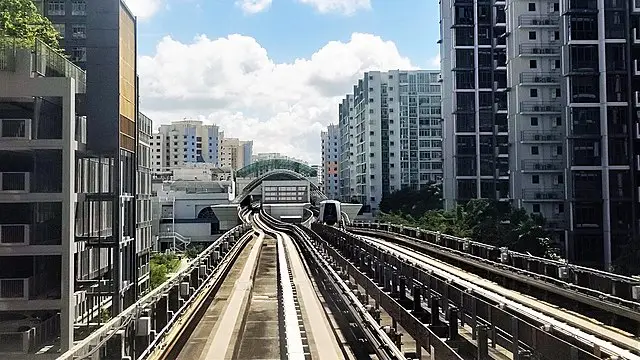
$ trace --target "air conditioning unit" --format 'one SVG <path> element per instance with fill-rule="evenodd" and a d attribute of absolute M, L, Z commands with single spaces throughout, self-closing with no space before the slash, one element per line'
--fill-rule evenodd
<path fill-rule="evenodd" d="M 31 140 L 31 119 L 0 119 L 0 138 L 5 139 L 22 139 Z"/>
<path fill-rule="evenodd" d="M 29 240 L 30 235 L 29 232 L 29 225 L 23 224 L 0 224 L 0 245 L 28 245 L 30 241 Z"/>
<path fill-rule="evenodd" d="M 26 172 L 0 172 L 0 193 L 29 193 L 30 176 L 29 178 L 30 173 Z"/>

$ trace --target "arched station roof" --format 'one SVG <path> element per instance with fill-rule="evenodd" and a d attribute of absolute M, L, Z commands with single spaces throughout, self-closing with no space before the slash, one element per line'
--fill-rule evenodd
<path fill-rule="evenodd" d="M 275 170 L 289 170 L 299 174 L 307 178 L 313 177 L 314 179 L 317 175 L 317 171 L 308 165 L 300 162 L 288 159 L 267 159 L 265 160 L 261 160 L 250 164 L 236 171 L 236 177 L 247 178 L 258 178 L 265 174 Z"/>
<path fill-rule="evenodd" d="M 243 190 L 231 203 L 239 204 L 247 198 L 263 181 L 270 180 L 304 180 L 308 181 L 307 177 L 295 171 L 284 169 L 276 169 L 268 172 L 251 181 Z M 310 194 L 312 203 L 318 203 L 323 200 L 327 199 L 326 195 L 322 193 L 318 185 L 311 182 L 309 182 L 310 186 Z"/>

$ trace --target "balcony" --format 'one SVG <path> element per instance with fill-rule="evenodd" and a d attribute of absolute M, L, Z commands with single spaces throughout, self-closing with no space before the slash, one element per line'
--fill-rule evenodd
<path fill-rule="evenodd" d="M 0 119 L 0 140 L 10 140 L 14 139 L 25 140 L 31 140 L 31 119 Z"/>
<path fill-rule="evenodd" d="M 556 46 L 553 46 L 545 44 L 520 44 L 519 47 L 519 56 L 560 56 L 560 48 Z"/>
<path fill-rule="evenodd" d="M 566 220 L 562 217 L 556 215 L 556 216 L 551 217 L 546 219 L 546 222 L 545 227 L 550 230 L 564 230 L 567 228 L 567 224 Z"/>
<path fill-rule="evenodd" d="M 21 224 L 0 224 L 0 246 L 15 245 L 28 245 L 30 242 L 29 225 Z"/>
<path fill-rule="evenodd" d="M 538 160 L 522 160 L 521 164 L 523 171 L 544 172 L 553 172 L 564 171 L 564 165 L 563 161 L 559 160 L 543 159 Z"/>
<path fill-rule="evenodd" d="M 26 172 L 0 172 L 0 193 L 29 193 L 30 173 Z"/>
<path fill-rule="evenodd" d="M 549 189 L 523 189 L 522 196 L 523 200 L 536 201 L 553 201 L 564 200 L 564 190 L 561 188 L 551 188 Z"/>
<path fill-rule="evenodd" d="M 562 142 L 563 138 L 562 134 L 558 132 L 552 131 L 521 131 L 521 142 L 544 142 L 549 143 Z"/>
<path fill-rule="evenodd" d="M 521 102 L 519 112 L 522 114 L 561 114 L 562 108 L 559 104 L 550 102 Z"/>
<path fill-rule="evenodd" d="M 518 18 L 518 24 L 520 28 L 529 27 L 551 27 L 551 28 L 559 26 L 559 18 L 557 17 L 542 16 L 528 15 L 520 15 Z"/>
<path fill-rule="evenodd" d="M 560 74 L 549 73 L 525 72 L 520 74 L 520 86 L 529 85 L 556 85 L 560 83 Z"/>
<path fill-rule="evenodd" d="M 598 12 L 597 0 L 568 0 L 568 7 L 567 14 L 594 14 Z M 638 0 L 633 0 L 636 1 Z"/>

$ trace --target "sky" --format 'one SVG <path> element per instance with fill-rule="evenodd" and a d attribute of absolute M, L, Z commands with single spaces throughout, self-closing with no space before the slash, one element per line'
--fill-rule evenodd
<path fill-rule="evenodd" d="M 154 121 L 154 127 L 183 119 L 201 119 L 205 124 L 217 124 L 226 136 L 254 141 L 254 152 L 278 152 L 314 163 L 320 163 L 320 133 L 328 124 L 337 123 L 338 104 L 365 71 L 399 69 L 439 69 L 438 45 L 439 29 L 438 1 L 434 0 L 125 0 L 138 19 L 138 71 L 140 78 L 140 109 Z"/>

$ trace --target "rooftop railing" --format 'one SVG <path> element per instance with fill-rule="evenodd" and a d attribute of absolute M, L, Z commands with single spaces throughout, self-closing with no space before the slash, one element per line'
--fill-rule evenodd
<path fill-rule="evenodd" d="M 86 91 L 86 72 L 70 61 L 62 54 L 58 52 L 40 40 L 36 39 L 34 54 L 35 66 L 34 72 L 42 76 L 51 77 L 68 77 L 76 79 L 76 91 L 82 93 Z"/>
<path fill-rule="evenodd" d="M 15 41 L 8 39 L 0 38 L 0 71 L 15 71 L 15 67 L 16 47 Z"/>

